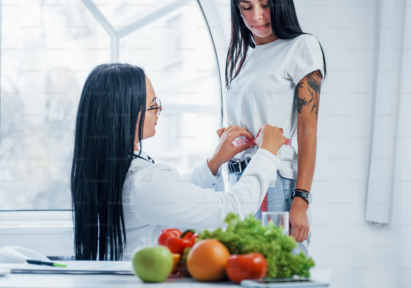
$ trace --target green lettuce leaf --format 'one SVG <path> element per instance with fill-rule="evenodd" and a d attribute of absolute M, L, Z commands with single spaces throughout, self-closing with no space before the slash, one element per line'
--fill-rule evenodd
<path fill-rule="evenodd" d="M 303 252 L 295 256 L 290 252 L 297 247 L 297 243 L 293 237 L 282 234 L 283 229 L 274 225 L 274 223 L 270 221 L 267 226 L 262 226 L 260 221 L 251 214 L 241 221 L 238 215 L 232 213 L 228 213 L 224 222 L 228 224 L 225 232 L 220 228 L 213 231 L 205 230 L 201 233 L 199 233 L 198 240 L 210 239 L 214 239 L 218 240 L 225 245 L 231 254 L 245 254 L 255 252 L 261 253 L 266 259 L 268 267 L 265 278 L 288 277 L 292 277 L 296 275 L 303 277 L 310 277 L 309 269 L 316 266 L 312 258 L 307 259 Z"/>

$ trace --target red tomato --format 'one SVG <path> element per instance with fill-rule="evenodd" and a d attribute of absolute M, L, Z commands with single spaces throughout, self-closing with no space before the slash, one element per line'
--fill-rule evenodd
<path fill-rule="evenodd" d="M 232 255 L 230 256 L 226 266 L 226 272 L 229 278 L 232 282 L 239 283 L 243 280 L 247 279 L 254 280 L 260 280 L 264 278 L 266 274 L 267 270 L 267 264 L 265 259 L 263 255 L 259 253 L 250 253 L 243 255 Z"/>
<path fill-rule="evenodd" d="M 183 233 L 179 230 L 174 228 L 170 228 L 170 229 L 163 229 L 158 239 L 158 245 L 166 246 L 166 241 L 171 237 L 175 238 L 179 238 L 182 234 Z"/>
<path fill-rule="evenodd" d="M 170 238 L 166 240 L 166 245 L 172 253 L 176 253 L 182 255 L 183 255 L 185 248 L 190 247 L 191 247 L 194 245 L 194 241 L 190 240 L 192 239 L 173 238 Z"/>

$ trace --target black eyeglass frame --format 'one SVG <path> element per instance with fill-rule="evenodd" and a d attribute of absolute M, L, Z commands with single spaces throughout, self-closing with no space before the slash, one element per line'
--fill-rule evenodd
<path fill-rule="evenodd" d="M 156 97 L 152 100 L 155 100 L 158 107 L 146 109 L 146 111 L 155 110 L 159 109 L 157 110 L 159 110 L 157 115 L 160 115 L 162 109 L 160 108 L 162 108 L 161 104 L 161 100 L 158 98 Z"/>

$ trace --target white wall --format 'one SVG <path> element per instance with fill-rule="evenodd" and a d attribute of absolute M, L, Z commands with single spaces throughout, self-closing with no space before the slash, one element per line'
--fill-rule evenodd
<path fill-rule="evenodd" d="M 313 210 L 312 240 L 310 250 L 317 267 L 322 268 L 332 267 L 332 288 L 349 287 L 410 287 L 411 279 L 411 253 L 408 248 L 408 242 L 411 237 L 411 215 L 409 207 L 411 203 L 411 173 L 410 165 L 411 125 L 402 116 L 398 129 L 399 136 L 398 143 L 400 153 L 396 153 L 395 177 L 391 221 L 389 225 L 374 228 L 364 220 L 367 185 L 370 157 L 373 105 L 373 72 L 376 68 L 374 59 L 377 13 L 378 0 L 349 0 L 345 1 L 321 0 L 294 0 L 303 30 L 317 36 L 325 50 L 328 66 L 328 75 L 321 93 L 316 168 L 312 190 L 314 198 Z M 229 0 L 214 0 L 220 19 L 214 20 L 212 30 L 221 37 L 229 37 Z M 27 237 L 21 237 L 17 243 L 15 234 L 5 230 L 0 236 L 0 246 L 15 244 L 38 250 L 43 253 L 49 245 L 44 243 L 36 247 L 27 245 Z M 406 115 L 411 99 L 411 88 L 404 82 L 401 89 L 400 114 Z M 63 228 L 60 234 L 64 239 L 56 242 L 67 248 L 55 252 L 60 254 L 71 253 L 71 238 L 63 236 L 65 232 Z M 409 71 L 411 44 L 408 39 L 404 46 L 403 68 Z M 15 217 L 1 215 L 4 225 L 14 226 Z M 225 55 L 224 39 L 216 44 L 220 55 Z M 407 1 L 407 24 L 411 26 L 410 1 Z M 383 0 L 398 2 L 398 9 L 402 9 L 400 4 L 405 0 Z M 70 221 L 70 214 L 63 212 L 65 221 Z M 220 64 L 225 62 L 224 56 L 220 56 Z M 45 225 L 38 227 L 45 233 Z M 59 219 L 48 216 L 43 219 Z M 396 27 L 381 27 L 395 30 Z"/>
<path fill-rule="evenodd" d="M 388 29 L 397 30 L 397 26 L 379 27 L 377 8 L 380 3 L 376 0 L 354 0 L 342 1 L 320 0 L 294 0 L 302 30 L 317 36 L 325 51 L 328 75 L 321 92 L 316 169 L 312 189 L 314 200 L 312 205 L 313 219 L 310 252 L 318 268 L 332 267 L 332 287 L 411 287 L 411 253 L 407 247 L 408 241 L 411 237 L 411 215 L 409 211 L 411 190 L 410 149 L 403 149 L 411 146 L 410 135 L 411 122 L 401 122 L 398 131 L 402 131 L 402 137 L 398 139 L 403 148 L 397 155 L 394 180 L 391 223 L 385 226 L 373 227 L 365 221 L 365 206 L 370 157 L 373 108 L 373 81 L 375 66 L 374 56 L 376 52 L 375 39 L 379 29 Z M 221 11 L 222 23 L 229 25 L 229 0 L 215 0 Z M 410 108 L 410 88 L 403 85 L 401 103 L 402 111 Z M 410 42 L 404 45 L 404 60 L 408 58 L 408 63 L 403 63 L 404 67 L 409 66 Z M 405 6 L 409 10 L 410 2 L 396 1 L 396 9 L 401 11 Z"/>

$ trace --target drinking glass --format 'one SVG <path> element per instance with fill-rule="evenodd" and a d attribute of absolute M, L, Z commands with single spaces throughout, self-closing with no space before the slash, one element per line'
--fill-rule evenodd
<path fill-rule="evenodd" d="M 283 235 L 289 235 L 289 212 L 262 212 L 261 218 L 262 224 L 262 226 L 267 226 L 269 221 L 272 221 L 277 227 L 281 226 L 283 229 Z"/>

